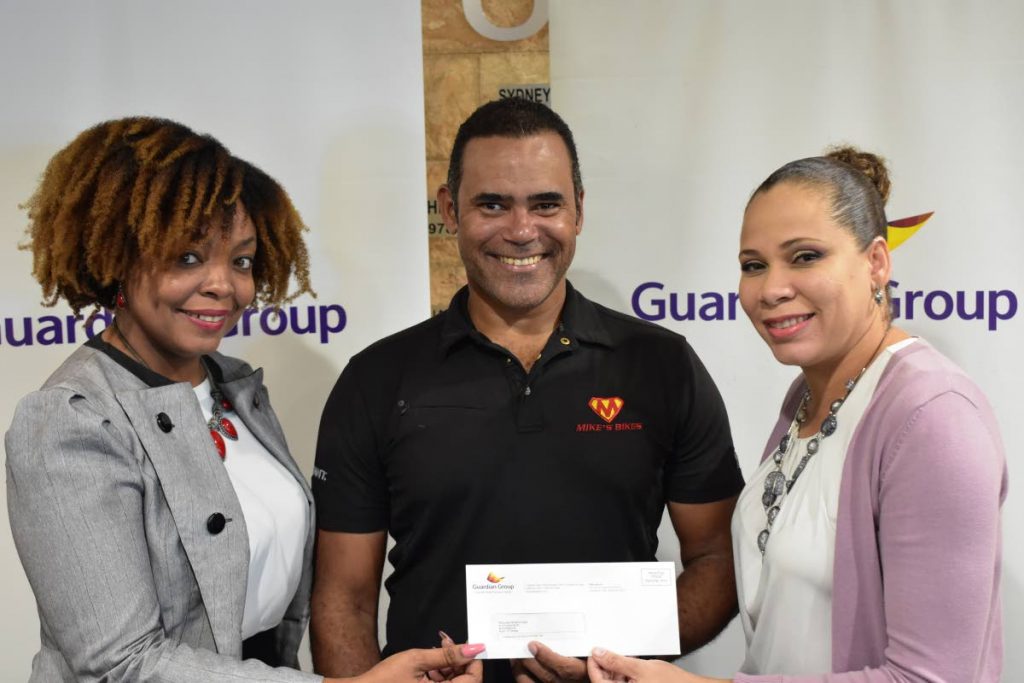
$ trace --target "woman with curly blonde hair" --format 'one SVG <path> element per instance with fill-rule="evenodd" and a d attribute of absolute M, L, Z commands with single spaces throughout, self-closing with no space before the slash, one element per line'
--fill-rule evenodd
<path fill-rule="evenodd" d="M 85 131 L 52 158 L 34 195 L 27 203 L 33 270 L 49 306 L 64 300 L 74 309 L 113 309 L 113 320 L 105 331 L 76 350 L 41 387 L 21 401 L 6 439 L 9 514 L 15 543 L 36 598 L 41 624 L 41 647 L 33 662 L 31 681 L 321 681 L 321 677 L 296 671 L 298 648 L 308 617 L 314 523 L 309 487 L 290 454 L 258 369 L 216 352 L 222 338 L 251 304 L 279 305 L 311 290 L 303 223 L 282 187 L 262 171 L 233 155 L 215 139 L 168 120 L 141 117 L 107 121 Z M 479 678 L 477 664 L 468 662 L 481 646 L 451 646 L 433 651 L 410 651 L 386 660 L 361 678 L 366 681 L 420 681 L 430 670 L 467 671 L 466 680 Z"/>

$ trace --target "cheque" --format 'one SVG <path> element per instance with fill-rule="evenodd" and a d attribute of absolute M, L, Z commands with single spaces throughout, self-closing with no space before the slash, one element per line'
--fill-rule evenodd
<path fill-rule="evenodd" d="M 488 645 L 483 657 L 494 659 L 531 657 L 527 648 L 529 641 L 540 641 L 564 656 L 587 656 L 596 645 L 629 655 L 676 655 L 680 654 L 674 565 L 670 562 L 620 562 L 604 563 L 466 565 L 468 642 L 484 642 Z"/>

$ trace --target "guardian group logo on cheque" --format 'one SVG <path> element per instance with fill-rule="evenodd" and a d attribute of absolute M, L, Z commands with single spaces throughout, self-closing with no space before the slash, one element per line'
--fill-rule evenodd
<path fill-rule="evenodd" d="M 1014 318 L 1018 314 L 1019 304 L 1017 295 L 1012 289 L 970 290 L 962 289 L 954 290 L 938 289 L 932 290 L 902 289 L 899 281 L 891 280 L 889 284 L 893 319 L 913 320 L 924 319 L 942 321 L 955 318 L 964 321 L 980 321 L 985 324 L 988 331 L 996 331 L 1000 323 Z M 736 319 L 739 308 L 737 292 L 679 292 L 668 290 L 663 282 L 647 281 L 634 288 L 631 300 L 632 312 L 639 318 L 650 321 L 731 321 Z M 892 251 L 903 245 L 929 221 L 934 211 L 890 221 L 887 240 Z"/>
<path fill-rule="evenodd" d="M 486 577 L 486 583 L 473 583 L 471 588 L 475 591 L 486 591 L 503 590 L 510 591 L 514 589 L 514 584 L 508 583 L 504 583 L 505 577 L 496 575 L 492 570 Z"/>

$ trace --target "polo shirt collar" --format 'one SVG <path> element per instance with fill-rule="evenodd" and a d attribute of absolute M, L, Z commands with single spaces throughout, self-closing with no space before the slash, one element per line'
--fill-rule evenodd
<path fill-rule="evenodd" d="M 566 281 L 566 298 L 562 313 L 561 333 L 577 341 L 600 344 L 606 346 L 612 346 L 612 339 L 598 312 L 596 305 L 577 291 L 570 282 Z M 453 297 L 447 310 L 443 313 L 444 319 L 441 332 L 440 351 L 445 354 L 458 343 L 479 334 L 473 325 L 468 312 L 468 303 L 469 291 L 468 286 L 463 286 Z"/>
<path fill-rule="evenodd" d="M 597 305 L 582 295 L 567 281 L 566 301 L 562 313 L 562 321 L 563 331 L 571 337 L 575 337 L 580 341 L 598 344 L 609 347 L 613 346 L 612 339 L 598 311 Z"/>
<path fill-rule="evenodd" d="M 442 313 L 443 319 L 440 343 L 440 350 L 443 356 L 455 345 L 464 339 L 468 338 L 476 331 L 471 322 L 468 313 L 468 284 L 459 289 L 453 297 L 448 308 Z"/>

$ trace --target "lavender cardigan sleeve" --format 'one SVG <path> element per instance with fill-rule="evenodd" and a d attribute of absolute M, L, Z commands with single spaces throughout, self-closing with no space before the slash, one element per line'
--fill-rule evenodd
<path fill-rule="evenodd" d="M 874 395 L 850 443 L 841 482 L 834 563 L 832 634 L 833 673 L 819 676 L 735 675 L 737 683 L 911 683 L 998 682 L 1002 671 L 1002 635 L 999 591 L 1001 556 L 1000 510 L 1007 491 L 1006 457 L 992 410 L 983 394 L 959 368 L 920 339 L 897 353 L 882 375 Z M 793 385 L 769 444 L 776 443 L 790 421 L 803 386 Z"/>

